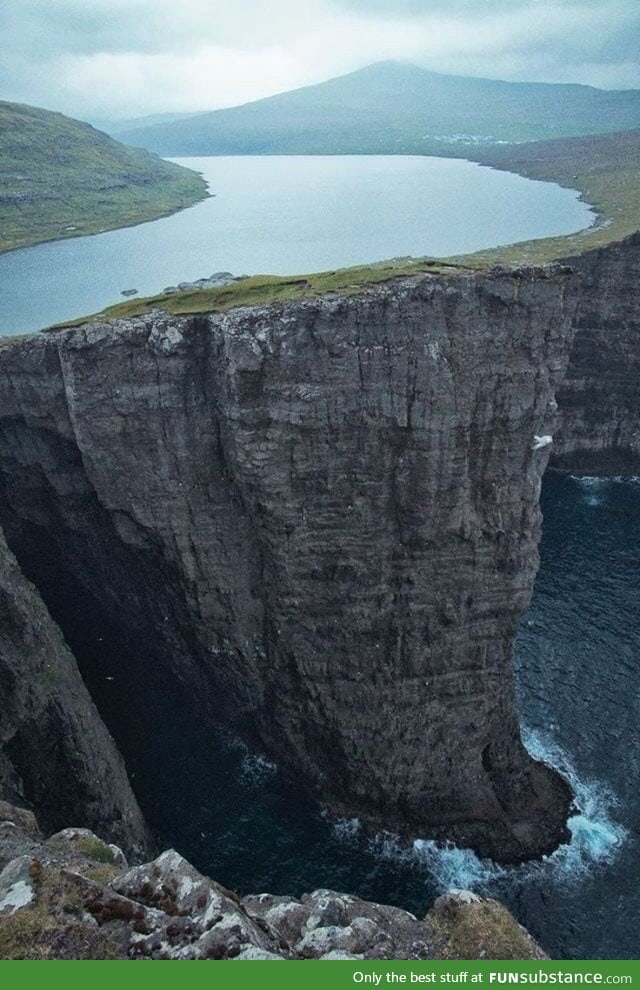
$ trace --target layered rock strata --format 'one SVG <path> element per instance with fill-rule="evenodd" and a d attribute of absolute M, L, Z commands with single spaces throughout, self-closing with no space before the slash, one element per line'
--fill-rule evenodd
<path fill-rule="evenodd" d="M 582 288 L 575 320 L 575 336 L 566 376 L 558 392 L 560 419 L 556 433 L 551 465 L 555 469 L 589 475 L 640 475 L 640 232 L 620 242 L 566 261 L 582 275 Z"/>
<path fill-rule="evenodd" d="M 337 812 L 402 832 L 451 838 L 498 859 L 514 860 L 547 852 L 561 842 L 571 795 L 564 780 L 529 757 L 521 744 L 513 694 L 511 654 L 516 629 L 530 598 L 538 561 L 540 483 L 550 450 L 533 439 L 554 432 L 556 390 L 566 371 L 579 281 L 565 268 L 416 277 L 345 298 L 323 298 L 183 319 L 157 312 L 141 319 L 89 326 L 18 341 L 0 350 L 0 518 L 11 547 L 62 628 L 121 746 L 144 730 L 145 708 L 170 698 L 167 717 L 178 718 L 179 707 L 258 744 Z M 100 651 L 108 651 L 122 695 L 108 713 Z"/>

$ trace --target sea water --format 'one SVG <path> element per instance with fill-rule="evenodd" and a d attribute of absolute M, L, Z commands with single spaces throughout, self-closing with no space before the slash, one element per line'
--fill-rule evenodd
<path fill-rule="evenodd" d="M 439 844 L 424 836 L 407 848 L 392 833 L 368 837 L 356 818 L 337 822 L 321 812 L 286 775 L 261 755 L 212 737 L 209 727 L 192 724 L 187 735 L 153 739 L 155 760 L 140 752 L 141 770 L 133 784 L 164 845 L 174 845 L 202 870 L 229 887 L 245 892 L 266 891 L 296 895 L 322 886 L 405 907 L 421 916 L 439 892 L 464 887 L 505 902 L 552 956 L 560 958 L 638 958 L 637 918 L 640 914 L 639 772 L 640 750 L 640 640 L 637 621 L 640 602 L 640 484 L 636 481 L 545 477 L 542 496 L 544 520 L 540 568 L 532 604 L 522 623 L 516 650 L 518 693 L 525 743 L 532 755 L 557 768 L 572 784 L 576 806 L 569 821 L 570 841 L 544 859 L 508 868 L 478 857 L 472 850 Z"/>

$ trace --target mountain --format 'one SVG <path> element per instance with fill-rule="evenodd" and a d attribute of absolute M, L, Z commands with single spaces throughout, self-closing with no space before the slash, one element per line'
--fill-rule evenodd
<path fill-rule="evenodd" d="M 118 135 L 122 132 L 160 124 L 169 123 L 199 115 L 198 110 L 193 112 L 171 113 L 172 112 L 148 114 L 143 116 L 124 118 L 92 118 L 91 122 L 94 127 L 112 136 Z"/>
<path fill-rule="evenodd" d="M 153 219 L 190 205 L 206 195 L 206 185 L 200 176 L 192 171 L 164 161 L 149 152 L 125 146 L 90 125 L 54 112 L 21 104 L 0 102 L 0 252 L 46 240 L 85 234 Z"/>
<path fill-rule="evenodd" d="M 382 62 L 322 83 L 235 107 L 199 114 L 185 119 L 126 130 L 119 134 L 120 140 L 167 155 L 350 153 L 446 153 L 470 146 L 508 142 L 532 141 L 556 137 L 622 130 L 640 126 L 640 91 L 606 91 L 580 85 L 508 82 L 437 74 L 407 63 Z"/>

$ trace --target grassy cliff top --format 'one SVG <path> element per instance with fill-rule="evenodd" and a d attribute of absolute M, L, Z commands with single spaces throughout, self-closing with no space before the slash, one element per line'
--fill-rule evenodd
<path fill-rule="evenodd" d="M 147 297 L 140 297 L 116 304 L 96 314 L 85 316 L 49 327 L 50 331 L 78 326 L 87 323 L 143 316 L 156 308 L 177 315 L 185 315 L 212 312 L 224 312 L 241 306 L 260 305 L 297 299 L 312 298 L 327 294 L 345 296 L 352 295 L 365 288 L 410 275 L 425 273 L 437 274 L 457 272 L 463 266 L 455 264 L 425 259 L 421 260 L 401 260 L 298 276 L 256 275 L 219 287 L 178 292 L 171 295 L 160 294 Z"/>
<path fill-rule="evenodd" d="M 610 134 L 602 134 L 496 147 L 473 156 L 483 164 L 517 173 L 532 179 L 552 182 L 579 191 L 581 199 L 596 209 L 596 221 L 590 228 L 574 234 L 525 242 L 475 253 L 464 258 L 466 264 L 538 264 L 561 259 L 618 241 L 640 229 L 640 129 Z"/>
<path fill-rule="evenodd" d="M 159 217 L 192 204 L 206 195 L 206 182 L 194 172 L 163 160 L 148 152 L 123 145 L 89 125 L 57 113 L 21 104 L 0 102 L 0 252 L 48 240 L 81 235 L 134 224 Z"/>
<path fill-rule="evenodd" d="M 225 311 L 233 307 L 317 296 L 325 293 L 352 294 L 369 285 L 379 284 L 399 277 L 427 272 L 438 273 L 487 268 L 496 265 L 527 265 L 553 262 L 619 240 L 640 229 L 640 130 L 620 133 L 496 147 L 477 156 L 483 164 L 576 189 L 584 200 L 597 208 L 597 218 L 594 226 L 576 234 L 521 243 L 448 259 L 400 259 L 383 263 L 295 277 L 260 275 L 222 287 L 135 299 L 115 305 L 91 317 L 83 317 L 59 326 L 76 326 L 91 320 L 106 320 L 141 315 L 156 307 L 175 314 Z"/>

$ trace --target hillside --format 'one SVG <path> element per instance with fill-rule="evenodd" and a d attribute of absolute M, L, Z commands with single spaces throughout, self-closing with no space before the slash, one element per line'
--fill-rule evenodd
<path fill-rule="evenodd" d="M 436 74 L 407 63 L 385 62 L 318 84 L 232 108 L 122 131 L 119 139 L 166 155 L 376 153 L 446 154 L 470 147 L 501 142 L 520 142 L 621 130 L 640 126 L 640 91 L 606 91 L 580 85 L 507 82 Z"/>
<path fill-rule="evenodd" d="M 199 175 L 141 150 L 127 147 L 89 125 L 57 113 L 21 104 L 0 102 L 0 252 L 43 241 L 97 232 L 101 230 L 130 225 L 165 215 L 192 204 L 206 195 L 206 185 Z"/>
<path fill-rule="evenodd" d="M 597 214 L 597 223 L 583 231 L 561 237 L 545 238 L 478 252 L 465 258 L 465 264 L 479 265 L 500 263 L 505 264 L 542 263 L 560 259 L 604 246 L 614 241 L 619 241 L 640 230 L 640 129 L 624 132 L 559 139 L 549 141 L 481 149 L 474 156 L 475 160 L 495 168 L 514 172 L 532 179 L 557 183 L 580 192 L 581 199 L 595 207 Z"/>

